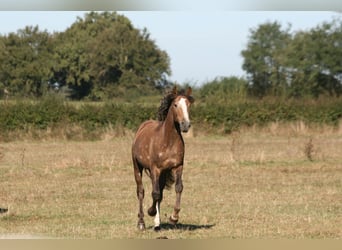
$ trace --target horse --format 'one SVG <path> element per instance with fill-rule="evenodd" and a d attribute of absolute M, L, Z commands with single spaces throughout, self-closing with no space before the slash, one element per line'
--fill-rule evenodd
<path fill-rule="evenodd" d="M 155 216 L 154 221 L 154 231 L 160 230 L 160 204 L 163 198 L 163 192 L 164 188 L 170 189 L 173 183 L 175 183 L 176 200 L 173 213 L 169 218 L 170 222 L 175 225 L 178 221 L 179 217 L 181 196 L 183 188 L 182 176 L 184 160 L 184 141 L 182 137 L 182 132 L 187 132 L 191 126 L 189 115 L 189 110 L 191 105 L 195 99 L 191 96 L 192 90 L 190 87 L 185 91 L 178 92 L 175 86 L 173 90 L 168 92 L 161 101 L 161 104 L 158 110 L 158 121 L 154 120 L 149 120 L 142 123 L 139 127 L 135 135 L 132 146 L 132 158 L 134 170 L 134 175 L 137 187 L 136 191 L 139 202 L 138 223 L 137 227 L 141 230 L 145 230 L 144 214 L 143 209 L 144 189 L 142 181 L 143 170 L 150 177 L 152 184 L 152 204 L 148 211 L 149 216 Z"/>

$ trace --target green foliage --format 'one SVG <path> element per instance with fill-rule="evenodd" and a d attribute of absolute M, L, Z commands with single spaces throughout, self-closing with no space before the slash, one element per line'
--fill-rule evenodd
<path fill-rule="evenodd" d="M 129 19 L 114 12 L 89 12 L 75 21 L 70 27 L 63 32 L 51 34 L 36 27 L 27 27 L 6 35 L 0 35 L 0 96 L 4 97 L 4 89 L 8 92 L 5 97 L 42 97 L 52 92 L 48 83 L 58 82 L 63 86 L 59 91 L 74 99 L 95 100 L 111 100 L 120 98 L 126 100 L 155 95 L 170 84 L 166 77 L 171 74 L 170 59 L 165 51 L 161 50 L 151 38 L 146 28 L 140 30 L 134 27 Z M 339 97 L 342 93 L 342 20 L 337 18 L 329 22 L 325 22 L 309 30 L 296 32 L 290 32 L 290 26 L 284 29 L 279 22 L 268 22 L 251 29 L 246 48 L 241 53 L 244 59 L 242 67 L 247 73 L 246 80 L 234 77 L 217 78 L 205 84 L 198 91 L 202 100 L 209 103 L 217 101 L 217 96 L 224 103 L 249 99 L 275 97 L 284 100 L 291 98 L 304 99 L 325 96 Z"/>
<path fill-rule="evenodd" d="M 58 100 L 54 98 L 46 98 L 41 101 L 33 103 L 21 101 L 19 101 L 14 104 L 10 104 L 2 103 L 1 105 L 0 124 L 0 128 L 2 132 L 13 130 L 24 130 L 30 127 L 33 127 L 39 129 L 45 129 L 56 124 L 57 123 L 61 123 L 67 120 L 70 115 L 69 106 Z"/>
<path fill-rule="evenodd" d="M 284 86 L 285 77 L 282 73 L 281 62 L 283 49 L 288 45 L 290 36 L 289 29 L 285 30 L 281 30 L 281 25 L 277 22 L 276 22 L 259 25 L 256 29 L 250 29 L 251 34 L 248 43 L 247 48 L 241 52 L 241 53 L 244 58 L 244 62 L 242 68 L 247 72 L 248 80 L 252 83 L 250 90 L 252 95 L 260 97 L 271 94 L 274 95 L 280 95 L 279 90 Z"/>
<path fill-rule="evenodd" d="M 149 34 L 146 29 L 142 30 L 135 29 L 131 23 L 127 18 L 116 13 L 106 12 L 100 13 L 92 12 L 85 15 L 84 19 L 80 18 L 68 29 L 57 37 L 57 60 L 60 62 L 55 71 L 56 78 L 72 86 L 76 93 L 75 98 L 82 98 L 87 96 L 91 99 L 95 100 L 111 98 L 121 96 L 128 92 L 131 93 L 135 90 L 140 90 L 142 94 L 153 92 L 160 84 L 170 72 L 168 55 L 157 47 L 154 42 L 149 38 Z"/>
<path fill-rule="evenodd" d="M 125 127 L 129 129 L 134 129 L 138 127 L 141 122 L 148 119 L 152 119 L 156 117 L 156 107 L 151 107 L 134 104 L 126 104 L 108 103 L 99 106 L 88 104 L 83 105 L 74 112 L 74 116 L 72 117 L 71 122 L 79 124 L 84 128 L 89 131 L 94 129 L 106 127 L 109 125 L 116 126 Z"/>
<path fill-rule="evenodd" d="M 140 30 L 135 28 L 127 18 L 114 12 L 90 12 L 82 18 L 78 18 L 65 32 L 50 34 L 45 31 L 40 31 L 38 27 L 27 27 L 14 33 L 0 37 L 0 82 L 3 87 L 9 90 L 12 96 L 23 97 L 40 97 L 48 93 L 48 82 L 57 82 L 70 88 L 71 98 L 77 99 L 88 98 L 94 100 L 106 99 L 125 95 L 127 93 L 156 94 L 157 90 L 167 84 L 166 76 L 170 74 L 170 61 L 166 52 L 159 49 L 148 33 L 147 29 Z"/>
<path fill-rule="evenodd" d="M 326 22 L 312 29 L 291 34 L 288 29 L 282 30 L 280 24 L 276 22 L 263 24 L 252 30 L 248 41 L 247 48 L 241 52 L 244 59 L 243 68 L 247 72 L 247 76 L 250 83 L 250 94 L 257 97 L 272 96 L 303 98 L 305 97 L 316 98 L 320 96 L 338 96 L 342 94 L 342 19 L 336 19 L 329 23 Z"/>
<path fill-rule="evenodd" d="M 223 105 L 198 105 L 192 109 L 192 117 L 194 123 L 206 127 L 217 130 L 217 129 L 222 130 L 223 133 L 229 133 L 236 131 L 242 127 L 249 127 L 255 125 L 260 126 L 264 126 L 272 122 L 285 122 L 302 121 L 308 124 L 326 124 L 336 126 L 342 117 L 341 100 L 335 100 L 337 101 L 322 103 L 300 102 L 285 103 L 283 102 L 253 102 L 235 103 Z"/>
<path fill-rule="evenodd" d="M 199 96 L 202 102 L 209 104 L 220 104 L 245 101 L 247 97 L 247 83 L 245 79 L 234 77 L 225 77 L 221 78 L 217 78 L 209 82 L 204 84 L 199 90 Z"/>
<path fill-rule="evenodd" d="M 60 126 L 81 126 L 87 134 L 97 129 L 105 128 L 109 126 L 118 127 L 124 127 L 130 129 L 136 129 L 143 120 L 156 118 L 156 113 L 157 107 L 136 104 L 114 103 L 107 103 L 100 105 L 96 105 L 93 103 L 77 105 L 61 101 L 61 99 L 52 97 L 35 102 L 23 102 L 19 101 L 14 103 L 0 103 L 0 108 L 2 111 L 0 114 L 0 136 L 3 132 L 3 135 L 10 131 L 24 131 L 28 129 L 47 130 L 45 129 Z"/>
<path fill-rule="evenodd" d="M 117 128 L 126 128 L 130 130 L 136 130 L 143 121 L 150 119 L 156 119 L 157 106 L 145 104 L 133 103 L 114 103 L 110 102 L 102 104 L 84 103 L 80 105 L 64 102 L 57 98 L 47 98 L 38 102 L 27 102 L 5 103 L 0 103 L 0 136 L 4 136 L 11 131 L 24 131 L 28 129 L 44 130 L 58 126 L 69 127 L 77 126 L 82 128 L 85 134 L 90 134 L 96 131 L 110 127 Z M 302 121 L 308 124 L 325 124 L 336 126 L 342 117 L 342 103 L 339 98 L 329 102 L 292 102 L 288 103 L 278 102 L 236 102 L 221 104 L 204 104 L 200 102 L 194 105 L 191 110 L 192 121 L 195 127 L 199 129 L 204 129 L 210 133 L 230 133 L 238 130 L 242 127 L 247 127 L 255 125 L 260 126 L 264 126 L 272 122 L 283 122 Z"/>
<path fill-rule="evenodd" d="M 53 49 L 52 36 L 44 31 L 39 31 L 38 26 L 34 27 L 27 27 L 18 31 L 17 33 L 11 33 L 7 36 L 0 36 L 0 81 L 8 90 L 12 95 L 21 96 L 30 96 L 39 97 L 46 93 L 47 87 L 46 83 L 53 74 L 51 70 L 53 63 L 51 60 L 51 54 Z"/>
<path fill-rule="evenodd" d="M 312 29 L 308 32 L 298 32 L 293 38 L 286 52 L 286 59 L 283 60 L 284 65 L 287 69 L 287 75 L 291 82 L 292 86 L 291 91 L 288 95 L 299 97 L 311 96 L 317 98 L 321 95 L 338 96 L 342 93 L 342 81 L 341 77 L 342 73 L 342 46 L 341 42 L 342 36 L 342 22 L 336 20 L 331 23 L 325 23 Z"/>

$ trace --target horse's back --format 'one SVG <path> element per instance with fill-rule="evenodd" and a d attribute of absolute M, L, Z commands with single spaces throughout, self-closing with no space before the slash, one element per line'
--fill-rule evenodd
<path fill-rule="evenodd" d="M 156 130 L 160 123 L 158 121 L 154 120 L 149 120 L 144 122 L 139 126 L 139 127 L 137 131 L 135 136 L 135 140 L 134 141 L 142 136 L 146 136 L 150 134 L 151 133 Z"/>

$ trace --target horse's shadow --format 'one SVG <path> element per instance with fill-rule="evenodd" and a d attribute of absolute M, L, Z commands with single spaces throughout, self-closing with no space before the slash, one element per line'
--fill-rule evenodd
<path fill-rule="evenodd" d="M 209 229 L 215 226 L 215 224 L 200 225 L 190 224 L 176 223 L 178 224 L 165 223 L 161 223 L 160 225 L 160 229 L 161 231 L 166 230 L 172 230 L 189 231 L 194 231 L 202 229 Z M 153 226 L 151 226 L 147 228 L 152 230 Z"/>

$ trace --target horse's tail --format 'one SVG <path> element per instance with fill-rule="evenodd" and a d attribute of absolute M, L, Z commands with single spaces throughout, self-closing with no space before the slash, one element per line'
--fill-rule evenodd
<path fill-rule="evenodd" d="M 163 187 L 163 183 L 164 184 L 166 189 L 170 189 L 173 184 L 175 181 L 175 179 L 173 173 L 171 169 L 170 169 L 163 171 L 160 177 L 160 182 Z"/>
<path fill-rule="evenodd" d="M 148 168 L 144 168 L 144 171 L 149 178 L 151 178 L 151 176 L 150 169 Z"/>
<path fill-rule="evenodd" d="M 170 189 L 174 182 L 175 182 L 175 177 L 174 179 L 173 173 L 171 169 L 167 169 L 169 170 L 162 171 L 160 176 L 159 178 L 159 182 L 161 187 L 165 187 L 166 189 Z M 151 177 L 150 169 L 146 168 L 144 170 L 147 176 Z"/>

